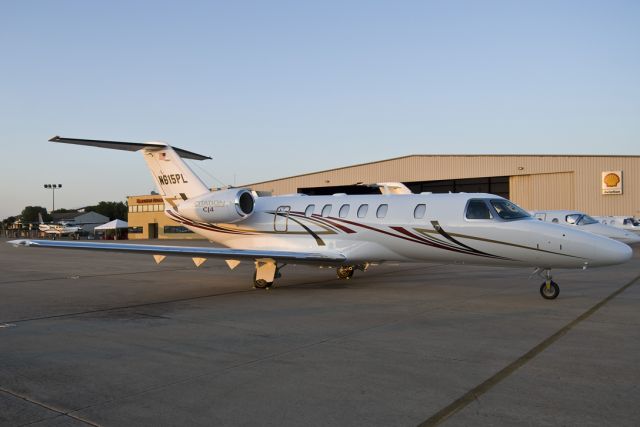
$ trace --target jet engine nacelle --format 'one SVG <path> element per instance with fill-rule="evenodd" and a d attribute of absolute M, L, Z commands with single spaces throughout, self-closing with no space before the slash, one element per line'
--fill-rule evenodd
<path fill-rule="evenodd" d="M 255 201 L 251 192 L 246 189 L 228 189 L 226 190 L 215 191 L 192 199 L 185 200 L 177 206 L 178 212 L 185 217 L 195 221 L 201 221 L 211 223 L 232 223 L 240 221 L 246 218 L 253 213 Z"/>

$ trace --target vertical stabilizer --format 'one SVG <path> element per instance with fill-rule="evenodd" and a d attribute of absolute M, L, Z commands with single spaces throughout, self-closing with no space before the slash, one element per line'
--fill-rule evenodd
<path fill-rule="evenodd" d="M 201 195 L 209 191 L 207 187 L 185 162 L 185 158 L 197 160 L 211 159 L 209 157 L 195 153 L 159 142 L 150 142 L 142 143 L 66 138 L 56 136 L 49 140 L 53 142 L 129 151 L 140 151 L 143 155 L 159 193 L 161 194 L 166 203 L 174 207 L 181 201 Z"/>
<path fill-rule="evenodd" d="M 189 199 L 203 194 L 209 191 L 206 186 L 177 153 L 169 146 L 162 147 L 146 147 L 141 151 L 153 178 L 159 192 L 165 200 L 165 201 L 173 206 L 183 200 Z"/>

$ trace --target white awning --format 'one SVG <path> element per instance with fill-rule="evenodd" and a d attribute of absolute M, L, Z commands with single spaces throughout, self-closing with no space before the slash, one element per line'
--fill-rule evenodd
<path fill-rule="evenodd" d="M 128 228 L 128 223 L 124 221 L 117 219 L 112 221 L 111 221 L 102 225 L 94 227 L 94 230 L 102 230 L 115 229 Z"/>

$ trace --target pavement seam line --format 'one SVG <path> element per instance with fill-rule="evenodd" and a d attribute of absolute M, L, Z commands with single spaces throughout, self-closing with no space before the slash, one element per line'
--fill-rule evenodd
<path fill-rule="evenodd" d="M 57 414 L 54 418 L 58 416 L 63 416 L 68 417 L 94 427 L 100 427 L 99 425 L 83 419 L 71 414 L 71 412 L 75 412 L 74 410 L 70 410 L 66 412 L 47 405 L 43 403 L 33 400 L 27 397 L 11 391 L 7 390 L 3 388 L 0 388 L 0 392 L 2 392 L 27 402 L 43 408 L 47 410 L 51 411 Z M 38 420 L 35 422 L 39 422 L 47 419 L 46 417 L 45 419 Z M 28 425 L 33 423 L 22 424 L 24 425 Z"/>
<path fill-rule="evenodd" d="M 449 418 L 463 409 L 478 398 L 489 391 L 494 387 L 537 356 L 583 321 L 589 318 L 601 308 L 613 299 L 633 285 L 640 279 L 640 274 L 629 282 L 607 296 L 569 323 L 534 347 L 514 361 L 493 375 L 483 382 L 479 384 L 445 407 L 437 412 L 426 420 L 418 425 L 418 427 L 429 427 L 438 426 Z"/>
<path fill-rule="evenodd" d="M 192 376 L 168 383 L 156 385 L 151 387 L 119 398 L 101 402 L 77 409 L 73 412 L 80 412 L 93 407 L 109 405 L 115 402 L 120 401 L 161 390 L 166 388 L 196 380 L 209 377 L 218 377 L 226 374 L 235 369 L 256 364 L 265 361 L 272 360 L 276 358 L 330 342 L 338 341 L 344 338 L 382 327 L 401 323 L 410 318 L 421 315 L 428 311 L 434 311 L 433 306 L 394 320 L 377 324 L 364 328 L 348 332 L 335 336 L 326 337 L 318 341 L 302 345 L 265 356 L 237 363 L 217 371 Z M 446 308 L 448 304 L 444 305 L 438 309 Z M 313 283 L 322 283 L 320 282 L 310 282 Z"/>
<path fill-rule="evenodd" d="M 89 274 L 82 274 L 67 276 L 51 277 L 36 279 L 14 280 L 0 282 L 0 285 L 23 283 L 40 282 L 58 280 L 64 280 L 72 278 L 75 280 L 85 278 L 92 278 L 116 276 L 126 275 L 147 274 L 181 271 L 195 271 L 196 269 L 192 267 L 182 267 L 178 268 L 162 269 L 145 271 L 125 272 L 111 273 Z M 201 267 L 199 268 L 207 269 L 211 267 Z"/>
<path fill-rule="evenodd" d="M 45 316 L 22 319 L 0 321 L 0 323 L 7 324 L 14 324 L 35 321 L 80 316 L 90 314 L 129 309 L 166 304 L 170 304 L 202 299 L 224 296 L 242 293 L 254 292 L 256 290 L 251 288 L 249 289 L 243 289 L 213 294 L 203 295 L 192 297 L 136 304 L 125 306 L 110 307 L 99 309 Z M 284 288 L 332 282 L 340 279 L 333 278 L 331 279 L 325 279 L 313 282 L 296 283 L 278 287 Z M 397 271 L 380 273 L 378 276 L 382 276 L 397 273 Z M 423 267 L 418 267 L 411 270 L 419 270 L 434 267 L 432 266 L 427 266 Z M 117 273 L 113 275 L 119 275 L 123 273 Z M 129 274 L 139 274 L 137 273 L 126 273 Z"/>

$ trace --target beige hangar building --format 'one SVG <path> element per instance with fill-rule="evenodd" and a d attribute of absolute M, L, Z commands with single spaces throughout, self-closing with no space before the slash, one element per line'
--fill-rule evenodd
<path fill-rule="evenodd" d="M 640 217 L 640 156 L 597 155 L 411 155 L 396 158 L 320 171 L 245 185 L 257 191 L 278 195 L 296 193 L 323 195 L 339 193 L 356 194 L 378 193 L 379 189 L 358 185 L 363 183 L 402 182 L 415 193 L 480 192 L 496 194 L 509 199 L 528 210 L 576 209 L 594 215 L 620 215 Z M 129 239 L 167 238 L 200 238 L 166 217 L 162 211 L 162 199 L 156 195 L 129 196 Z"/>
<path fill-rule="evenodd" d="M 527 210 L 576 209 L 594 215 L 617 215 L 640 216 L 640 156 L 570 155 L 412 155 L 345 167 L 255 183 L 247 185 L 255 190 L 271 192 L 275 195 L 293 193 L 317 194 L 356 193 L 371 190 L 356 183 L 402 182 L 415 193 L 426 192 L 440 193 L 453 192 L 483 192 L 495 194 L 508 198 Z"/>

